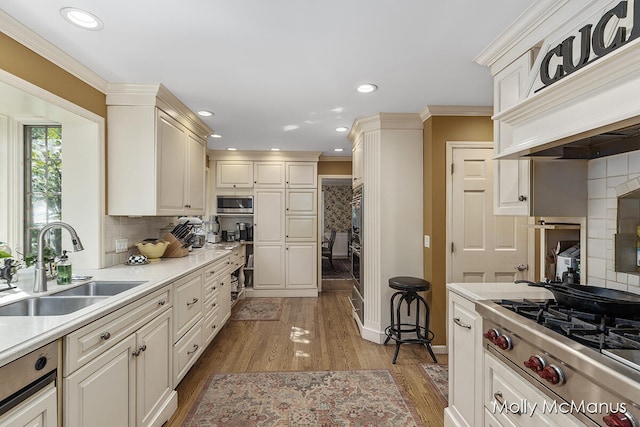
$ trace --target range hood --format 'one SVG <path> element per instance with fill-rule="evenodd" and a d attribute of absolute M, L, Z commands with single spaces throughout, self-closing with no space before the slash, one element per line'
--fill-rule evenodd
<path fill-rule="evenodd" d="M 612 130 L 606 130 L 600 129 L 588 132 L 594 136 L 581 135 L 573 138 L 578 138 L 572 142 L 562 141 L 558 141 L 561 145 L 549 148 L 544 148 L 539 151 L 528 154 L 528 157 L 551 157 L 561 159 L 592 159 L 639 150 L 640 150 L 640 122 L 634 125 Z"/>

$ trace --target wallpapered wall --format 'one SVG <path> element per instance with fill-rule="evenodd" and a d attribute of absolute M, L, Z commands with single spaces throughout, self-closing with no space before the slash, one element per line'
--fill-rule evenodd
<path fill-rule="evenodd" d="M 350 205 L 353 195 L 351 185 L 323 185 L 322 190 L 324 194 L 324 233 L 328 234 L 333 228 L 339 233 L 343 232 L 346 233 L 350 230 L 351 224 L 351 209 Z"/>

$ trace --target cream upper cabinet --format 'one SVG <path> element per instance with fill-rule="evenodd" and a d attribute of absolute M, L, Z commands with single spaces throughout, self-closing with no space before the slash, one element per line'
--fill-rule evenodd
<path fill-rule="evenodd" d="M 287 188 L 317 188 L 317 162 L 286 162 L 286 184 Z"/>
<path fill-rule="evenodd" d="M 286 216 L 286 242 L 302 241 L 315 242 L 317 234 L 317 224 L 315 216 Z"/>
<path fill-rule="evenodd" d="M 220 188 L 252 188 L 254 185 L 254 174 L 253 163 L 252 161 L 238 160 L 221 160 L 216 162 L 216 186 Z"/>
<path fill-rule="evenodd" d="M 508 159 L 494 161 L 494 214 L 499 215 L 529 215 L 530 207 L 530 160 Z M 496 75 L 494 79 L 494 112 L 499 113 L 517 104 L 523 96 L 527 77 L 531 63 L 531 54 L 525 54 Z M 512 142 L 512 130 L 509 124 L 496 120 L 494 124 L 495 154 L 498 154 L 511 146 Z"/>
<path fill-rule="evenodd" d="M 285 162 L 272 162 L 254 161 L 254 184 L 255 188 L 285 188 Z"/>
<path fill-rule="evenodd" d="M 138 85 L 113 83 L 108 85 L 107 94 L 107 138 L 108 215 L 170 216 L 177 215 L 201 215 L 205 213 L 204 197 L 206 138 L 212 131 L 164 87 L 156 84 Z"/>

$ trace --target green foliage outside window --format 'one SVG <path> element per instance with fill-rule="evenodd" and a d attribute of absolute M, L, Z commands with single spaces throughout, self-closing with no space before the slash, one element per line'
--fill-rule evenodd
<path fill-rule="evenodd" d="M 24 251 L 26 260 L 30 258 L 37 252 L 37 238 L 40 230 L 46 223 L 61 220 L 62 198 L 62 131 L 61 126 L 25 126 L 25 150 L 24 237 Z M 61 229 L 53 229 L 48 232 L 46 238 L 46 244 L 53 254 L 61 253 Z"/>

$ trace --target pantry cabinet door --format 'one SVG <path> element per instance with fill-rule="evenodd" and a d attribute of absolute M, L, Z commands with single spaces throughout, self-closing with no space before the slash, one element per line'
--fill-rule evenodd
<path fill-rule="evenodd" d="M 254 241 L 263 243 L 268 242 L 283 242 L 285 233 L 284 220 L 284 190 L 255 190 L 255 197 L 254 226 Z"/>
<path fill-rule="evenodd" d="M 253 173 L 253 161 L 227 160 L 216 161 L 216 186 L 220 188 L 252 188 L 254 184 Z"/>
<path fill-rule="evenodd" d="M 287 188 L 317 188 L 317 162 L 286 162 L 286 182 Z"/>
<path fill-rule="evenodd" d="M 286 250 L 286 264 L 287 268 L 286 275 L 286 289 L 315 288 L 317 285 L 317 256 L 315 243 L 297 243 L 295 244 L 288 244 Z"/>
<path fill-rule="evenodd" d="M 256 161 L 254 164 L 254 184 L 255 188 L 284 188 L 285 184 L 285 167 L 284 162 L 260 162 Z"/>
<path fill-rule="evenodd" d="M 316 205 L 317 205 L 317 189 L 294 189 L 292 190 L 287 190 L 286 195 L 286 215 L 315 215 L 317 211 Z"/>
<path fill-rule="evenodd" d="M 284 244 L 264 244 L 256 243 L 254 246 L 254 289 L 285 289 L 285 271 Z"/>

